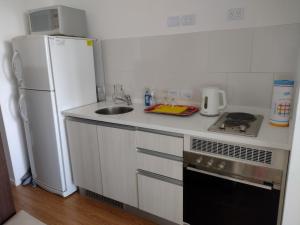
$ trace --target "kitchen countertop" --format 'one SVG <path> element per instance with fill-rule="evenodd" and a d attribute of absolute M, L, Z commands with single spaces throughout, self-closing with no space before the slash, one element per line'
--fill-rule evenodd
<path fill-rule="evenodd" d="M 237 143 L 253 145 L 261 147 L 273 148 L 287 150 L 291 150 L 291 139 L 292 133 L 290 128 L 273 127 L 269 123 L 269 109 L 248 107 L 228 106 L 226 110 L 232 112 L 237 111 L 257 114 L 261 114 L 265 117 L 259 132 L 258 137 L 249 137 L 236 135 L 217 133 L 211 132 L 207 130 L 219 117 L 206 117 L 197 113 L 189 117 L 182 117 L 145 113 L 144 112 L 144 104 L 133 104 L 134 111 L 128 113 L 116 115 L 104 115 L 96 114 L 95 111 L 101 108 L 116 106 L 114 103 L 108 102 L 100 102 L 64 111 L 63 114 L 67 116 L 91 120 L 125 125 L 170 132 L 217 140 Z M 119 104 L 117 106 L 126 106 L 123 104 Z"/>

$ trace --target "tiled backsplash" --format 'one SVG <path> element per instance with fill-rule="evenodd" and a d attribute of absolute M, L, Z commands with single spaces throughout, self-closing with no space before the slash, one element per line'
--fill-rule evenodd
<path fill-rule="evenodd" d="M 269 107 L 271 103 L 272 91 L 272 80 L 277 79 L 294 79 L 296 68 L 298 49 L 300 45 L 300 24 L 291 24 L 266 27 L 192 33 L 161 36 L 103 40 L 103 56 L 107 94 L 111 95 L 112 85 L 116 83 L 123 84 L 126 91 L 136 99 L 142 99 L 145 87 L 153 88 L 161 98 L 170 90 L 192 90 L 193 94 L 191 101 L 199 103 L 202 88 L 208 86 L 218 86 L 227 92 L 229 104 L 250 106 Z M 183 100 L 178 96 L 178 101 Z"/>

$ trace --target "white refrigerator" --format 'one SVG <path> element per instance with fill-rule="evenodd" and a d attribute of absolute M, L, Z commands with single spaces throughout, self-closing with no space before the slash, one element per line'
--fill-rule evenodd
<path fill-rule="evenodd" d="M 12 40 L 14 54 L 13 55 L 12 63 L 13 71 L 18 82 L 20 96 L 19 101 L 20 113 L 24 123 L 27 145 L 32 174 L 34 181 L 41 187 L 49 191 L 65 197 L 77 190 L 72 181 L 71 167 L 65 130 L 64 118 L 61 111 L 96 102 L 96 90 L 93 47 L 93 40 L 80 38 L 53 36 L 38 36 L 30 35 L 17 37 Z"/>

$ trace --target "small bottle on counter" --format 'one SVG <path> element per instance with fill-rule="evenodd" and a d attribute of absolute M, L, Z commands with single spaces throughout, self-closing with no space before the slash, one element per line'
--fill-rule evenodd
<path fill-rule="evenodd" d="M 151 96 L 150 89 L 148 88 L 146 88 L 144 98 L 144 102 L 146 107 L 150 106 L 151 104 Z"/>

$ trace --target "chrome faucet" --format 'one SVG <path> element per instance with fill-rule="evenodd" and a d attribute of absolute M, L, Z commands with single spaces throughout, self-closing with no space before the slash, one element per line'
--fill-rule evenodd
<path fill-rule="evenodd" d="M 118 84 L 116 85 L 114 85 L 113 101 L 116 103 L 117 100 L 122 101 L 127 103 L 127 105 L 132 105 L 132 103 L 131 96 L 129 94 L 125 94 L 124 89 L 123 91 L 123 86 Z"/>
<path fill-rule="evenodd" d="M 131 96 L 127 94 L 124 94 L 123 97 L 115 97 L 113 98 L 114 102 L 117 100 L 122 101 L 127 103 L 127 105 L 132 105 L 132 103 Z"/>

